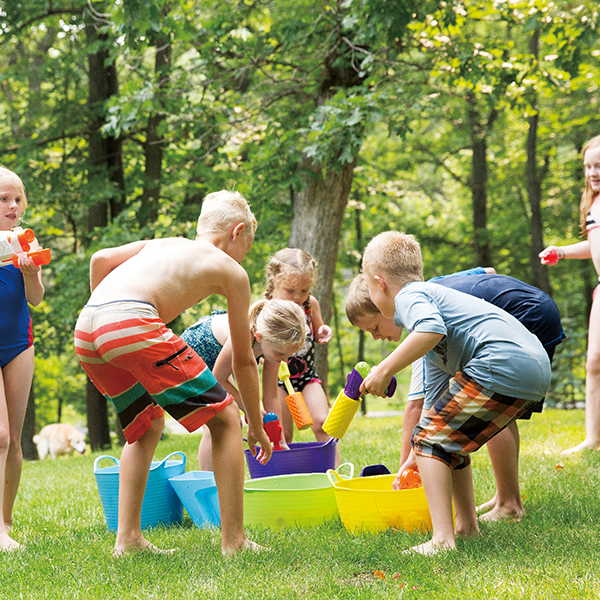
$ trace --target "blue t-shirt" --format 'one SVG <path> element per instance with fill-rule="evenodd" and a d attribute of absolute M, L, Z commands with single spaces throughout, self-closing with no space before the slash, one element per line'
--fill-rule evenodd
<path fill-rule="evenodd" d="M 532 334 L 515 318 L 503 310 L 470 295 L 429 282 L 411 282 L 403 287 L 395 299 L 395 322 L 397 326 L 403 326 L 410 332 L 416 331 L 441 334 L 445 336 L 435 348 L 426 356 L 425 369 L 426 393 L 425 408 L 430 408 L 449 378 L 460 371 L 487 389 L 509 396 L 529 400 L 540 400 L 546 393 L 550 382 L 551 372 L 548 356 L 537 337 Z"/>

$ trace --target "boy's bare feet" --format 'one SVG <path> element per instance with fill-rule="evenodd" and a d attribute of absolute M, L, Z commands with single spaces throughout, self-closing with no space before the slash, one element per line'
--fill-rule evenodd
<path fill-rule="evenodd" d="M 525 510 L 517 508 L 510 509 L 509 507 L 501 507 L 495 506 L 494 508 L 478 517 L 482 521 L 488 521 L 490 522 L 502 520 L 508 520 L 514 522 L 520 522 Z"/>
<path fill-rule="evenodd" d="M 438 553 L 457 549 L 455 543 L 445 542 L 437 544 L 431 540 L 429 541 L 412 547 L 402 552 L 406 554 L 413 553 L 417 553 L 422 554 L 426 556 L 430 556 L 434 555 Z"/>
<path fill-rule="evenodd" d="M 492 510 L 494 508 L 496 504 L 497 497 L 495 494 L 494 497 L 488 501 L 476 507 L 476 513 L 485 512 Z"/>
<path fill-rule="evenodd" d="M 0 534 L 0 551 L 4 551 L 9 552 L 18 550 L 23 548 L 23 546 L 11 538 L 7 532 Z"/>
<path fill-rule="evenodd" d="M 597 442 L 593 442 L 586 439 L 583 442 L 572 448 L 561 451 L 561 455 L 565 456 L 574 453 L 580 452 L 584 450 L 589 449 L 598 450 L 599 446 Z"/>
<path fill-rule="evenodd" d="M 152 554 L 160 554 L 171 555 L 179 549 L 169 549 L 165 550 L 159 548 L 143 538 L 141 540 L 128 544 L 123 544 L 116 546 L 112 554 L 113 558 L 120 558 L 127 555 L 142 552 L 148 552 Z"/>
<path fill-rule="evenodd" d="M 246 538 L 241 546 L 235 549 L 229 549 L 223 548 L 222 551 L 223 556 L 229 557 L 232 556 L 238 552 L 245 550 L 250 550 L 256 552 L 261 552 L 269 550 L 270 548 L 262 546 Z"/>

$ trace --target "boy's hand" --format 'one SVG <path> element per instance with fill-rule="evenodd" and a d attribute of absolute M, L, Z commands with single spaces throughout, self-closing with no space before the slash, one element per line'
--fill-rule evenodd
<path fill-rule="evenodd" d="M 247 441 L 251 454 L 263 465 L 267 464 L 271 457 L 272 453 L 272 445 L 261 423 L 257 428 L 253 427 L 252 423 L 249 422 L 247 432 Z M 261 446 L 257 456 L 255 447 L 258 443 Z"/>
<path fill-rule="evenodd" d="M 386 392 L 391 382 L 392 376 L 386 373 L 380 366 L 377 366 L 372 368 L 362 383 L 359 391 L 363 394 L 370 394 L 382 397 L 386 397 Z"/>
<path fill-rule="evenodd" d="M 415 451 L 411 449 L 410 455 L 406 461 L 401 465 L 395 478 L 392 486 L 394 490 L 398 490 L 402 489 L 400 485 L 400 476 L 404 470 L 408 469 L 408 468 L 412 469 L 417 470 L 417 466 L 416 457 L 414 452 Z"/>
<path fill-rule="evenodd" d="M 324 324 L 318 330 L 315 339 L 316 342 L 322 344 L 327 343 L 331 340 L 333 335 L 332 330 L 329 326 Z"/>

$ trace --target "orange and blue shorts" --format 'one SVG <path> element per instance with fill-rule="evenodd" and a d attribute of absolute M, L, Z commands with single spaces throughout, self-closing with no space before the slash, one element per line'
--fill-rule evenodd
<path fill-rule="evenodd" d="M 480 448 L 514 420 L 519 418 L 538 401 L 514 398 L 486 389 L 475 381 L 459 371 L 449 382 L 448 386 L 435 403 L 425 414 L 414 428 L 412 436 L 412 445 L 416 455 L 432 457 L 445 463 L 454 469 L 462 469 L 470 464 L 470 454 Z"/>
<path fill-rule="evenodd" d="M 142 301 L 125 300 L 85 306 L 77 321 L 75 332 L 75 349 L 82 366 L 94 384 L 115 407 L 127 442 L 134 443 L 149 429 L 153 420 L 164 416 L 163 408 L 190 432 L 196 430 L 224 409 L 233 399 L 216 380 L 201 358 L 180 338 L 163 324 L 154 305 Z"/>

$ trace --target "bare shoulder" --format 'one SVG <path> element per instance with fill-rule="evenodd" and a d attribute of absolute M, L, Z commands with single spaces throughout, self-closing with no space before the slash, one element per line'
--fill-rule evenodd
<path fill-rule="evenodd" d="M 317 310 L 320 311 L 320 305 L 317 299 L 312 295 L 310 295 L 309 298 L 311 307 L 313 310 Z"/>

